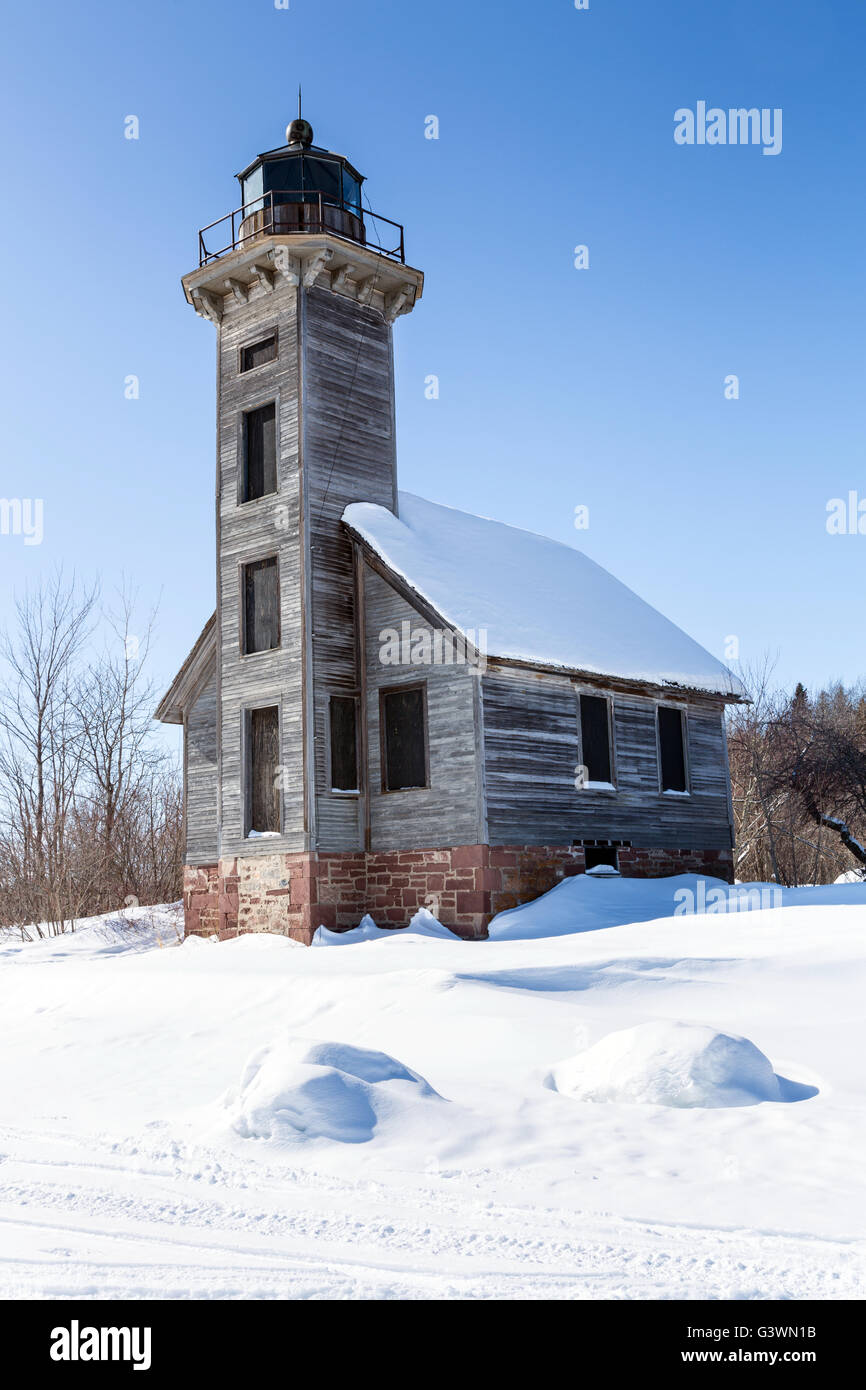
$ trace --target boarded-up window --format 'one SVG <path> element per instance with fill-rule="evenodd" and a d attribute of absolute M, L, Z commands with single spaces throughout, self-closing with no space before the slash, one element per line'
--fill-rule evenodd
<path fill-rule="evenodd" d="M 611 763 L 609 709 L 607 698 L 588 695 L 580 695 L 580 710 L 582 761 L 587 770 L 588 782 L 611 783 Z"/>
<path fill-rule="evenodd" d="M 276 471 L 276 419 L 274 402 L 244 414 L 242 501 L 250 501 L 275 492 L 277 488 Z"/>
<path fill-rule="evenodd" d="M 682 712 L 670 707 L 659 706 L 658 711 L 658 723 L 661 775 L 661 783 L 663 791 L 674 791 L 683 792 L 687 790 L 685 749 L 684 742 L 685 727 Z"/>
<path fill-rule="evenodd" d="M 427 786 L 427 758 L 424 693 L 423 685 L 380 692 L 380 717 L 382 734 L 383 788 L 389 791 Z"/>
<path fill-rule="evenodd" d="M 330 751 L 331 789 L 337 791 L 358 791 L 356 727 L 356 703 L 355 698 L 332 696 L 329 704 L 330 722 Z"/>
<path fill-rule="evenodd" d="M 279 585 L 277 559 L 273 557 L 243 566 L 244 653 L 249 654 L 272 649 L 280 646 Z"/>
<path fill-rule="evenodd" d="M 246 801 L 246 834 L 280 832 L 279 715 L 277 706 L 248 710 L 247 715 L 247 738 L 246 761 L 247 778 Z"/>
<path fill-rule="evenodd" d="M 241 372 L 245 372 L 275 359 L 277 355 L 277 336 L 273 334 L 257 342 L 242 347 L 240 367 Z"/>

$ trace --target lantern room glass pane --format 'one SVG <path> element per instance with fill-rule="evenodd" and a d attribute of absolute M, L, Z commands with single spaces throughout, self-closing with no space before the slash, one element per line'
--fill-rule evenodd
<path fill-rule="evenodd" d="M 320 192 L 330 201 L 339 203 L 341 198 L 340 181 L 341 166 L 338 162 L 306 157 L 304 161 L 304 185 L 305 191 Z"/>
<path fill-rule="evenodd" d="M 361 206 L 361 194 L 360 183 L 343 168 L 343 201 L 346 206 L 360 214 Z"/>
<path fill-rule="evenodd" d="M 246 212 L 258 211 L 258 206 L 249 207 L 250 204 L 257 204 L 263 194 L 262 165 L 260 165 L 250 173 L 243 181 L 242 199 Z"/>
<path fill-rule="evenodd" d="M 303 161 L 301 157 L 268 161 L 265 166 L 265 190 L 275 192 L 274 202 L 277 204 L 302 201 L 303 177 Z"/>

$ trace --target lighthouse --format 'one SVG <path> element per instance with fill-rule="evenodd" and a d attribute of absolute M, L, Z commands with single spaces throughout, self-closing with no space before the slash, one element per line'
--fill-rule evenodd
<path fill-rule="evenodd" d="M 397 490 L 392 334 L 398 318 L 411 312 L 422 294 L 423 275 L 407 263 L 403 227 L 369 208 L 362 176 L 348 158 L 315 144 L 313 128 L 298 114 L 281 146 L 256 156 L 239 174 L 239 206 L 198 232 L 198 266 L 181 281 L 188 304 L 215 329 L 217 353 L 216 608 L 156 711 L 159 719 L 184 726 L 185 839 L 184 894 L 186 932 L 224 937 L 247 931 L 275 931 L 309 944 L 317 929 L 344 931 L 369 914 L 378 925 L 483 937 L 491 918 L 586 870 L 638 875 L 687 872 L 732 876 L 732 818 L 724 732 L 724 705 L 743 696 L 735 678 L 714 657 L 577 549 Z"/>

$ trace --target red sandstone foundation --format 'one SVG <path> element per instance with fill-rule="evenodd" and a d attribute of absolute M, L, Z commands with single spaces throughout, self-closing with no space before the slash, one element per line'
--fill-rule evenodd
<path fill-rule="evenodd" d="M 309 945 L 319 924 L 337 930 L 355 927 L 366 912 L 381 926 L 403 927 L 422 906 L 430 909 L 439 920 L 465 939 L 485 939 L 489 922 L 496 913 L 535 899 L 564 878 L 585 872 L 584 848 L 555 846 L 531 847 L 469 845 L 450 848 L 384 852 L 271 854 L 229 859 L 205 866 L 184 867 L 185 935 L 231 937 L 245 932 L 264 931 L 287 935 Z M 631 847 L 619 849 L 619 871 L 627 877 L 662 877 L 684 873 L 702 874 L 733 883 L 733 859 L 731 850 L 640 849 Z"/>

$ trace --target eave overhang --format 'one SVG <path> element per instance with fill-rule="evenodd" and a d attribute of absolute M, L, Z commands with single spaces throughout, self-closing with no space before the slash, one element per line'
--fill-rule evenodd
<path fill-rule="evenodd" d="M 230 250 L 181 278 L 186 301 L 202 316 L 218 324 L 231 307 L 244 304 L 283 285 L 318 286 L 378 310 L 390 324 L 400 315 L 410 312 L 423 293 L 424 273 L 381 253 L 373 246 L 357 243 L 331 232 L 280 235 L 263 233 L 250 238 L 248 246 Z"/>
<path fill-rule="evenodd" d="M 206 624 L 193 647 L 155 711 L 154 718 L 162 723 L 179 724 L 184 723 L 184 712 L 191 703 L 199 688 L 216 664 L 216 614 L 214 613 Z"/>

